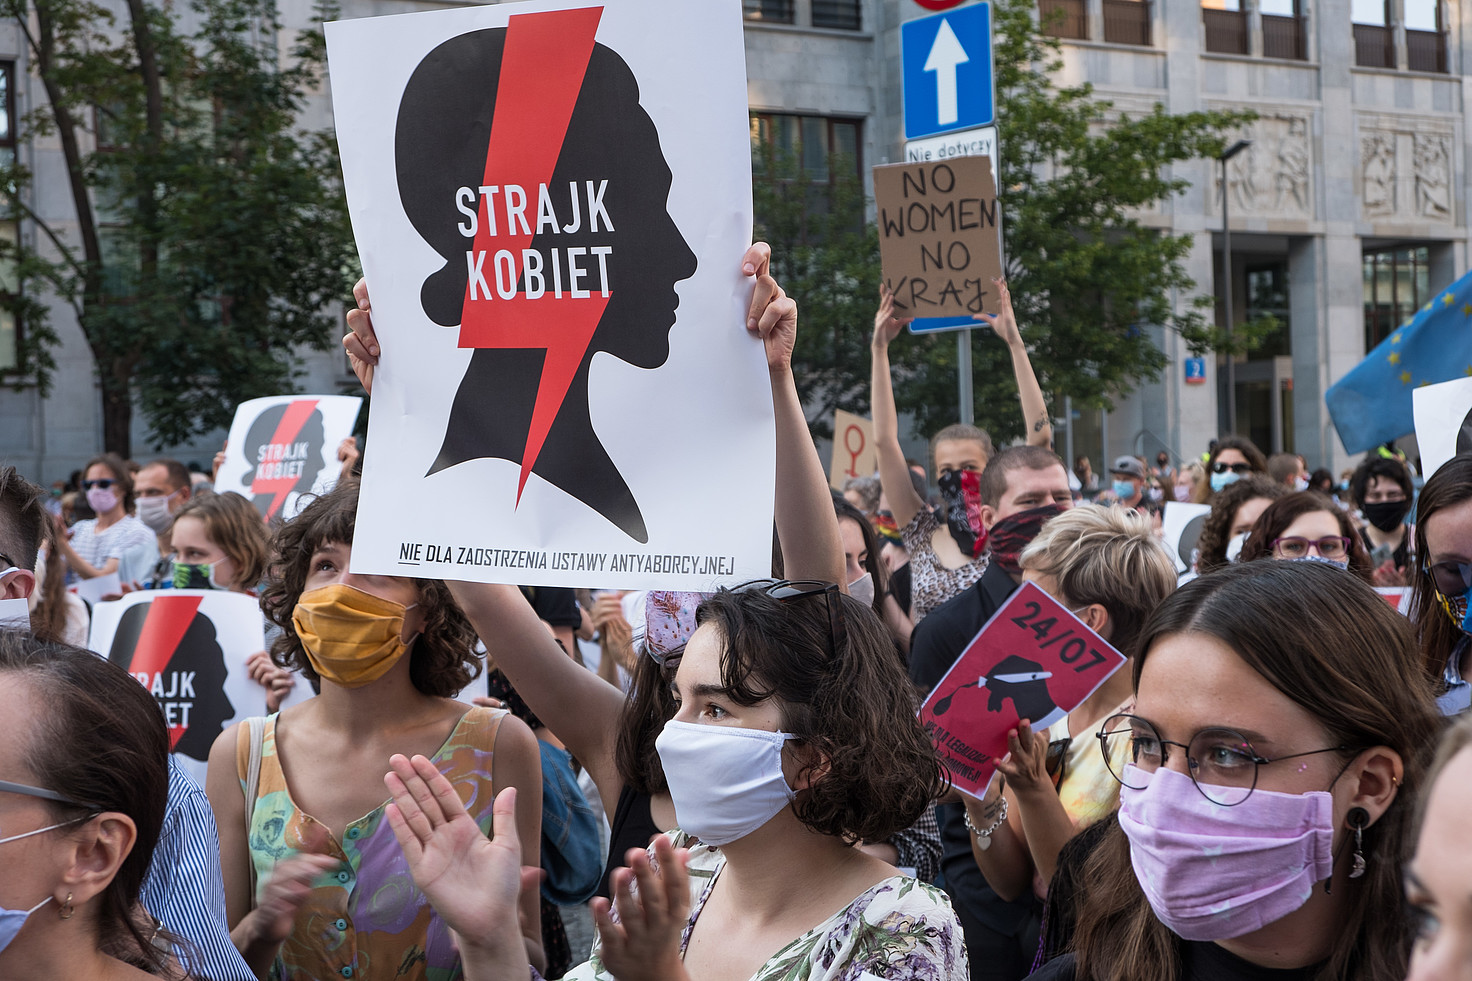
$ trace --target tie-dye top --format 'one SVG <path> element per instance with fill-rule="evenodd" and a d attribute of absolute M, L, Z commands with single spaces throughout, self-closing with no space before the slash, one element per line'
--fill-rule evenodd
<path fill-rule="evenodd" d="M 321 981 L 336 977 L 380 981 L 458 981 L 463 973 L 447 927 L 413 884 L 406 860 L 383 813 L 387 802 L 348 825 L 341 841 L 293 802 L 275 748 L 276 714 L 265 725 L 257 799 L 249 830 L 249 844 L 257 882 L 257 899 L 275 864 L 299 853 L 329 854 L 340 862 L 315 881 L 310 897 L 298 912 L 293 930 L 282 946 L 269 976 L 276 981 Z M 461 718 L 431 761 L 448 777 L 478 825 L 489 835 L 492 822 L 493 786 L 493 747 L 504 710 L 473 708 Z M 249 751 L 248 726 L 242 726 L 236 762 L 244 793 Z"/>

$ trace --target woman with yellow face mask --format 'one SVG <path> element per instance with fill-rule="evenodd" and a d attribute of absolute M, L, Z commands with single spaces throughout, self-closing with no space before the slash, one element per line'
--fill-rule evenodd
<path fill-rule="evenodd" d="M 541 768 L 536 740 L 526 725 L 503 711 L 472 707 L 453 699 L 480 671 L 475 632 L 443 583 L 349 572 L 359 485 L 349 479 L 308 506 L 274 536 L 271 575 L 262 593 L 263 611 L 282 631 L 271 647 L 273 661 L 320 683 L 320 695 L 265 719 L 258 738 L 244 722 L 220 734 L 211 752 L 207 788 L 218 824 L 231 937 L 258 975 L 276 978 L 399 978 L 451 981 L 461 975 L 460 961 L 446 927 L 406 876 L 403 856 L 384 817 L 383 763 L 394 753 L 424 753 L 450 781 L 487 834 L 490 830 L 492 797 L 506 787 L 516 786 L 520 845 L 533 856 L 540 844 Z M 542 957 L 536 892 L 523 898 L 527 953 L 540 967 Z"/>

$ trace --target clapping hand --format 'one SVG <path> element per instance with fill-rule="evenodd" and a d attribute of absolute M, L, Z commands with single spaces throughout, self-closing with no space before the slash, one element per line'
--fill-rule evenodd
<path fill-rule="evenodd" d="M 608 899 L 593 899 L 593 915 L 601 942 L 601 958 L 610 973 L 621 981 L 664 981 L 686 977 L 680 955 L 680 940 L 689 915 L 688 852 L 676 849 L 666 836 L 655 838 L 653 861 L 645 850 L 630 850 L 626 857 L 628 867 L 615 870 L 609 881 L 619 917 L 615 923 Z M 637 896 L 632 889 L 637 881 Z"/>

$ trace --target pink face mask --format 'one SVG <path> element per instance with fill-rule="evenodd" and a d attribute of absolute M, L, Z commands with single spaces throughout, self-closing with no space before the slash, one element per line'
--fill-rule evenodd
<path fill-rule="evenodd" d="M 1324 790 L 1297 795 L 1255 789 L 1242 803 L 1226 807 L 1206 799 L 1189 776 L 1163 768 L 1151 774 L 1128 765 L 1127 780 L 1146 789 L 1121 788 L 1119 822 L 1130 842 L 1133 870 L 1155 914 L 1172 931 L 1186 940 L 1211 941 L 1240 937 L 1276 921 L 1304 906 L 1314 885 L 1332 875 L 1333 797 Z"/>

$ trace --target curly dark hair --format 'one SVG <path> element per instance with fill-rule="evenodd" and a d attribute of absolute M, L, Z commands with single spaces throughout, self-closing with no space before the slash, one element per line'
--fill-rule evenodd
<path fill-rule="evenodd" d="M 753 705 L 774 697 L 782 708 L 783 728 L 810 751 L 804 772 L 815 776 L 810 786 L 798 794 L 793 806 L 796 816 L 813 831 L 853 841 L 881 841 L 911 826 L 949 783 L 930 741 L 917 722 L 914 690 L 886 628 L 869 607 L 839 592 L 778 601 L 759 589 L 719 591 L 699 606 L 696 623 L 716 625 L 726 644 L 721 660 L 722 693 L 741 705 Z M 839 603 L 847 635 L 830 655 L 829 601 Z"/>
<path fill-rule="evenodd" d="M 314 552 L 324 544 L 333 543 L 352 546 L 360 482 L 354 477 L 340 481 L 332 490 L 312 500 L 295 518 L 279 527 L 274 534 L 266 584 L 261 593 L 261 607 L 266 617 L 283 631 L 271 645 L 271 659 L 277 666 L 297 670 L 314 682 L 318 680 L 294 627 L 293 612 L 304 590 Z M 426 695 L 450 699 L 466 687 L 483 669 L 477 650 L 477 633 L 441 579 L 414 579 L 425 620 L 421 633 L 410 649 L 410 676 L 415 688 Z"/>
<path fill-rule="evenodd" d="M 1197 546 L 1198 550 L 1197 571 L 1202 575 L 1227 565 L 1226 550 L 1231 537 L 1230 533 L 1240 507 L 1249 500 L 1257 498 L 1276 500 L 1292 492 L 1289 488 L 1262 475 L 1251 474 L 1233 483 L 1216 494 L 1212 500 L 1212 509 L 1203 523 Z"/>
<path fill-rule="evenodd" d="M 1355 470 L 1349 481 L 1350 496 L 1356 506 L 1363 506 L 1370 482 L 1375 477 L 1384 477 L 1398 485 L 1407 501 L 1414 497 L 1414 488 L 1411 476 L 1405 464 L 1398 459 L 1375 456 L 1368 456 Z"/>
<path fill-rule="evenodd" d="M 1242 550 L 1240 561 L 1247 562 L 1273 556 L 1273 542 L 1302 515 L 1319 512 L 1326 512 L 1335 518 L 1341 536 L 1349 540 L 1348 569 L 1368 584 L 1372 581 L 1373 567 L 1361 536 L 1355 529 L 1344 511 L 1323 495 L 1310 491 L 1290 493 L 1274 502 L 1260 516 Z"/>

